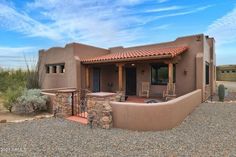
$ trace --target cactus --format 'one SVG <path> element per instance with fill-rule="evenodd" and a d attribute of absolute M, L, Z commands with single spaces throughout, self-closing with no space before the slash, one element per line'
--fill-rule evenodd
<path fill-rule="evenodd" d="M 225 88 L 223 84 L 220 84 L 218 88 L 218 92 L 219 100 L 220 101 L 224 102 L 225 92 Z"/>

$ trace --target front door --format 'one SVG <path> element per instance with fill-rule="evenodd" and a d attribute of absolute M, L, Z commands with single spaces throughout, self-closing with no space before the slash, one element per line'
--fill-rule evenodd
<path fill-rule="evenodd" d="M 126 95 L 136 95 L 136 68 L 132 68 L 134 67 L 130 68 L 126 68 Z"/>
<path fill-rule="evenodd" d="M 93 92 L 100 92 L 100 69 L 98 68 L 94 68 L 93 71 Z"/>

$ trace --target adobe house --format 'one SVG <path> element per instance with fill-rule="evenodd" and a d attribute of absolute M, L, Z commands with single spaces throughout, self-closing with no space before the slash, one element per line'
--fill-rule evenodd
<path fill-rule="evenodd" d="M 142 82 L 148 82 L 150 86 L 150 97 L 161 96 L 165 90 L 177 97 L 188 93 L 198 89 L 202 89 L 202 102 L 215 92 L 216 70 L 215 45 L 215 40 L 203 34 L 189 36 L 180 37 L 173 41 L 162 43 L 124 48 L 125 47 L 116 47 L 107 49 L 76 43 L 67 44 L 64 48 L 54 47 L 47 50 L 39 50 L 39 68 L 40 80 L 42 84 L 42 89 L 56 89 L 65 88 L 88 89 L 94 92 L 111 92 L 124 91 L 126 95 L 134 95 L 139 96 L 141 89 Z"/>
<path fill-rule="evenodd" d="M 236 65 L 220 65 L 222 66 L 218 66 L 216 67 L 217 71 L 217 81 L 236 81 Z"/>

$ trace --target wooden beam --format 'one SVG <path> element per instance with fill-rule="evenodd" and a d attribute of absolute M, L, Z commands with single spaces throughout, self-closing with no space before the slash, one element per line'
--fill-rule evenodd
<path fill-rule="evenodd" d="M 175 87 L 173 86 L 175 86 L 173 82 L 173 63 L 169 63 L 168 66 L 168 82 L 167 89 L 168 93 L 167 91 L 168 95 L 173 95 L 174 97 L 175 93 Z"/>
<path fill-rule="evenodd" d="M 89 73 L 90 75 L 89 68 L 87 65 L 85 69 L 86 73 L 86 88 L 88 89 L 90 86 L 90 76 Z"/>
<path fill-rule="evenodd" d="M 169 83 L 173 83 L 173 63 L 169 63 L 168 66 L 168 77 Z"/>
<path fill-rule="evenodd" d="M 119 87 L 119 91 L 122 91 L 123 89 L 123 64 L 118 64 L 118 81 L 119 79 L 118 83 Z"/>

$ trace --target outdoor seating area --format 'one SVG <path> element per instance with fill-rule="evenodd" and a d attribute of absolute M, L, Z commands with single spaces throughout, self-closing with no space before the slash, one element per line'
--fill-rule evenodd
<path fill-rule="evenodd" d="M 128 96 L 127 100 L 125 101 L 127 102 L 142 103 L 154 103 L 163 102 L 163 99 L 159 97 L 150 97 L 152 98 L 148 97 L 149 98 L 144 97 L 132 96 Z"/>

